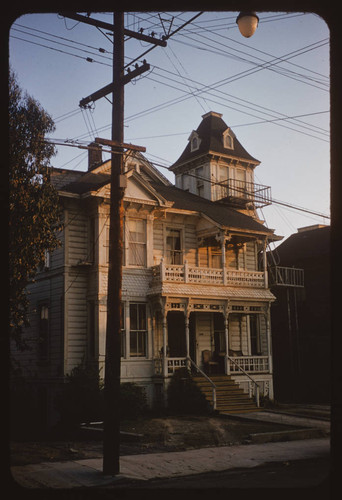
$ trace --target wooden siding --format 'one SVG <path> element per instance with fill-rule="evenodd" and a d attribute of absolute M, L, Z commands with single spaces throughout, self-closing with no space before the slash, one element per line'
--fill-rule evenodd
<path fill-rule="evenodd" d="M 79 208 L 77 209 L 69 210 L 68 217 L 68 223 L 66 237 L 66 257 L 68 265 L 76 265 L 82 261 L 88 261 L 90 257 L 88 243 L 88 219 L 84 211 Z"/>
<path fill-rule="evenodd" d="M 65 299 L 65 321 L 66 325 L 65 346 L 65 373 L 69 372 L 72 368 L 80 364 L 87 353 L 87 304 L 86 300 L 87 290 L 87 270 L 83 270 L 82 267 L 68 272 L 66 283 L 67 292 Z"/>

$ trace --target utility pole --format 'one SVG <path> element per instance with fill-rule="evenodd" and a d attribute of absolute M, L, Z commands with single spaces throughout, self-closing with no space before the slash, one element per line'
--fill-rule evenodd
<path fill-rule="evenodd" d="M 126 181 L 123 171 L 123 157 L 124 149 L 144 151 L 145 148 L 124 143 L 124 85 L 140 74 L 151 68 L 144 59 L 142 66 L 135 65 L 135 69 L 124 75 L 124 35 L 159 46 L 167 47 L 166 40 L 203 13 L 201 12 L 172 32 L 159 39 L 155 38 L 153 32 L 150 36 L 124 29 L 124 12 L 114 12 L 113 19 L 113 25 L 72 12 L 60 12 L 61 15 L 90 25 L 109 30 L 114 33 L 113 68 L 113 82 L 80 101 L 80 106 L 84 107 L 112 91 L 112 134 L 111 141 L 97 137 L 94 142 L 112 146 L 111 161 L 110 229 L 109 240 L 109 257 L 107 307 L 106 343 L 105 352 L 105 382 L 104 386 L 105 404 L 103 439 L 103 473 L 107 475 L 114 475 L 119 473 L 120 469 L 119 455 L 120 449 L 120 376 L 121 354 L 121 298 L 123 243 L 123 200 Z"/>
<path fill-rule="evenodd" d="M 104 396 L 105 401 L 103 451 L 103 473 L 110 475 L 118 474 L 120 469 L 119 461 L 120 445 L 120 374 L 121 352 L 121 301 L 123 234 L 123 207 L 124 185 L 120 182 L 123 178 L 123 150 L 121 146 L 116 153 L 111 153 L 111 176 L 109 254 L 107 306 L 106 345 Z M 123 81 L 124 69 L 124 12 L 114 12 L 114 19 L 113 82 L 112 104 L 112 141 L 123 144 L 124 118 L 124 85 Z"/>
<path fill-rule="evenodd" d="M 94 142 L 112 146 L 111 161 L 109 259 L 107 300 L 107 315 L 105 357 L 104 397 L 105 401 L 103 439 L 103 473 L 107 475 L 119 474 L 120 468 L 119 458 L 120 454 L 120 376 L 121 354 L 121 299 L 123 248 L 123 201 L 126 179 L 123 174 L 124 168 L 123 155 L 125 149 L 145 152 L 145 148 L 124 143 L 124 85 L 140 74 L 151 68 L 144 59 L 142 66 L 135 65 L 135 69 L 124 75 L 124 35 L 157 45 L 165 47 L 167 43 L 164 37 L 160 40 L 150 36 L 124 29 L 124 12 L 114 12 L 113 19 L 113 25 L 74 13 L 63 11 L 62 15 L 81 22 L 112 31 L 114 35 L 113 44 L 113 82 L 80 101 L 80 106 L 84 107 L 111 92 L 112 92 L 112 128 L 111 141 L 97 137 Z"/>

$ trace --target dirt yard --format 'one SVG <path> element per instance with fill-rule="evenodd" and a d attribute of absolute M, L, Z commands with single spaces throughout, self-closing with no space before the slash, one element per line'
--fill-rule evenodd
<path fill-rule="evenodd" d="M 174 451 L 211 446 L 227 446 L 240 443 L 247 445 L 250 433 L 259 433 L 290 429 L 291 426 L 271 423 L 241 421 L 217 416 L 201 417 L 176 417 L 146 418 L 123 422 L 121 428 L 122 433 L 121 440 L 121 455 L 169 451 Z M 86 431 L 73 439 L 44 442 L 10 442 L 10 459 L 11 465 L 23 465 L 49 461 L 59 461 L 102 457 L 102 432 L 98 430 L 90 433 Z"/>

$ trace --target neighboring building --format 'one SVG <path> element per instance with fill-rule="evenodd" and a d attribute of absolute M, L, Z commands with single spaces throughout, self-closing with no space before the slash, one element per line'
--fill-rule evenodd
<path fill-rule="evenodd" d="M 331 342 L 330 299 L 330 226 L 315 225 L 301 228 L 278 246 L 272 253 L 276 264 L 284 267 L 272 267 L 272 258 L 269 254 L 269 275 L 272 292 L 278 297 L 272 308 L 272 328 L 274 371 L 275 399 L 281 402 L 329 403 L 331 395 L 331 357 L 330 352 Z"/>
<path fill-rule="evenodd" d="M 268 286 L 266 251 L 268 242 L 280 239 L 257 218 L 256 207 L 270 203 L 270 188 L 254 184 L 254 169 L 260 162 L 247 153 L 218 113 L 210 112 L 205 115 L 197 130 L 192 132 L 184 152 L 170 169 L 176 175 L 176 186 L 172 185 L 142 154 L 127 157 L 125 167 L 127 182 L 124 200 L 124 252 L 122 294 L 122 352 L 121 379 L 144 385 L 150 405 L 161 404 L 165 397 L 168 381 L 177 368 L 190 363 L 207 372 L 204 351 L 210 351 L 217 372 L 230 374 L 245 392 L 254 392 L 250 376 L 258 382 L 262 395 L 273 397 L 270 307 L 275 298 Z M 32 350 L 17 354 L 48 400 L 43 404 L 52 405 L 53 392 L 71 369 L 85 360 L 97 364 L 103 373 L 105 354 L 109 221 L 110 161 L 102 162 L 100 150 L 89 150 L 89 167 L 86 173 L 53 168 L 52 179 L 58 190 L 64 213 L 64 230 L 61 236 L 62 246 L 50 255 L 46 267 L 40 271 L 29 291 L 32 305 L 31 324 L 25 335 L 32 340 Z"/>

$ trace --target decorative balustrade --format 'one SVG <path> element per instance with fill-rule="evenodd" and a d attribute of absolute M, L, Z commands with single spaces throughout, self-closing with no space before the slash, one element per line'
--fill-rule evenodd
<path fill-rule="evenodd" d="M 230 373 L 238 373 L 241 369 L 246 372 L 251 372 L 255 373 L 260 372 L 269 372 L 269 356 L 240 356 L 238 357 L 232 357 L 233 362 L 230 362 Z"/>
<path fill-rule="evenodd" d="M 191 283 L 219 285 L 238 286 L 260 288 L 265 288 L 265 272 L 225 269 L 213 268 L 189 266 L 186 261 L 184 265 L 175 265 L 165 264 L 162 260 L 161 263 L 152 267 L 153 282 L 168 282 Z"/>
<path fill-rule="evenodd" d="M 182 368 L 187 366 L 186 363 L 186 358 L 184 357 L 180 357 L 178 358 L 167 358 L 167 371 L 169 375 L 174 373 L 177 369 Z"/>

